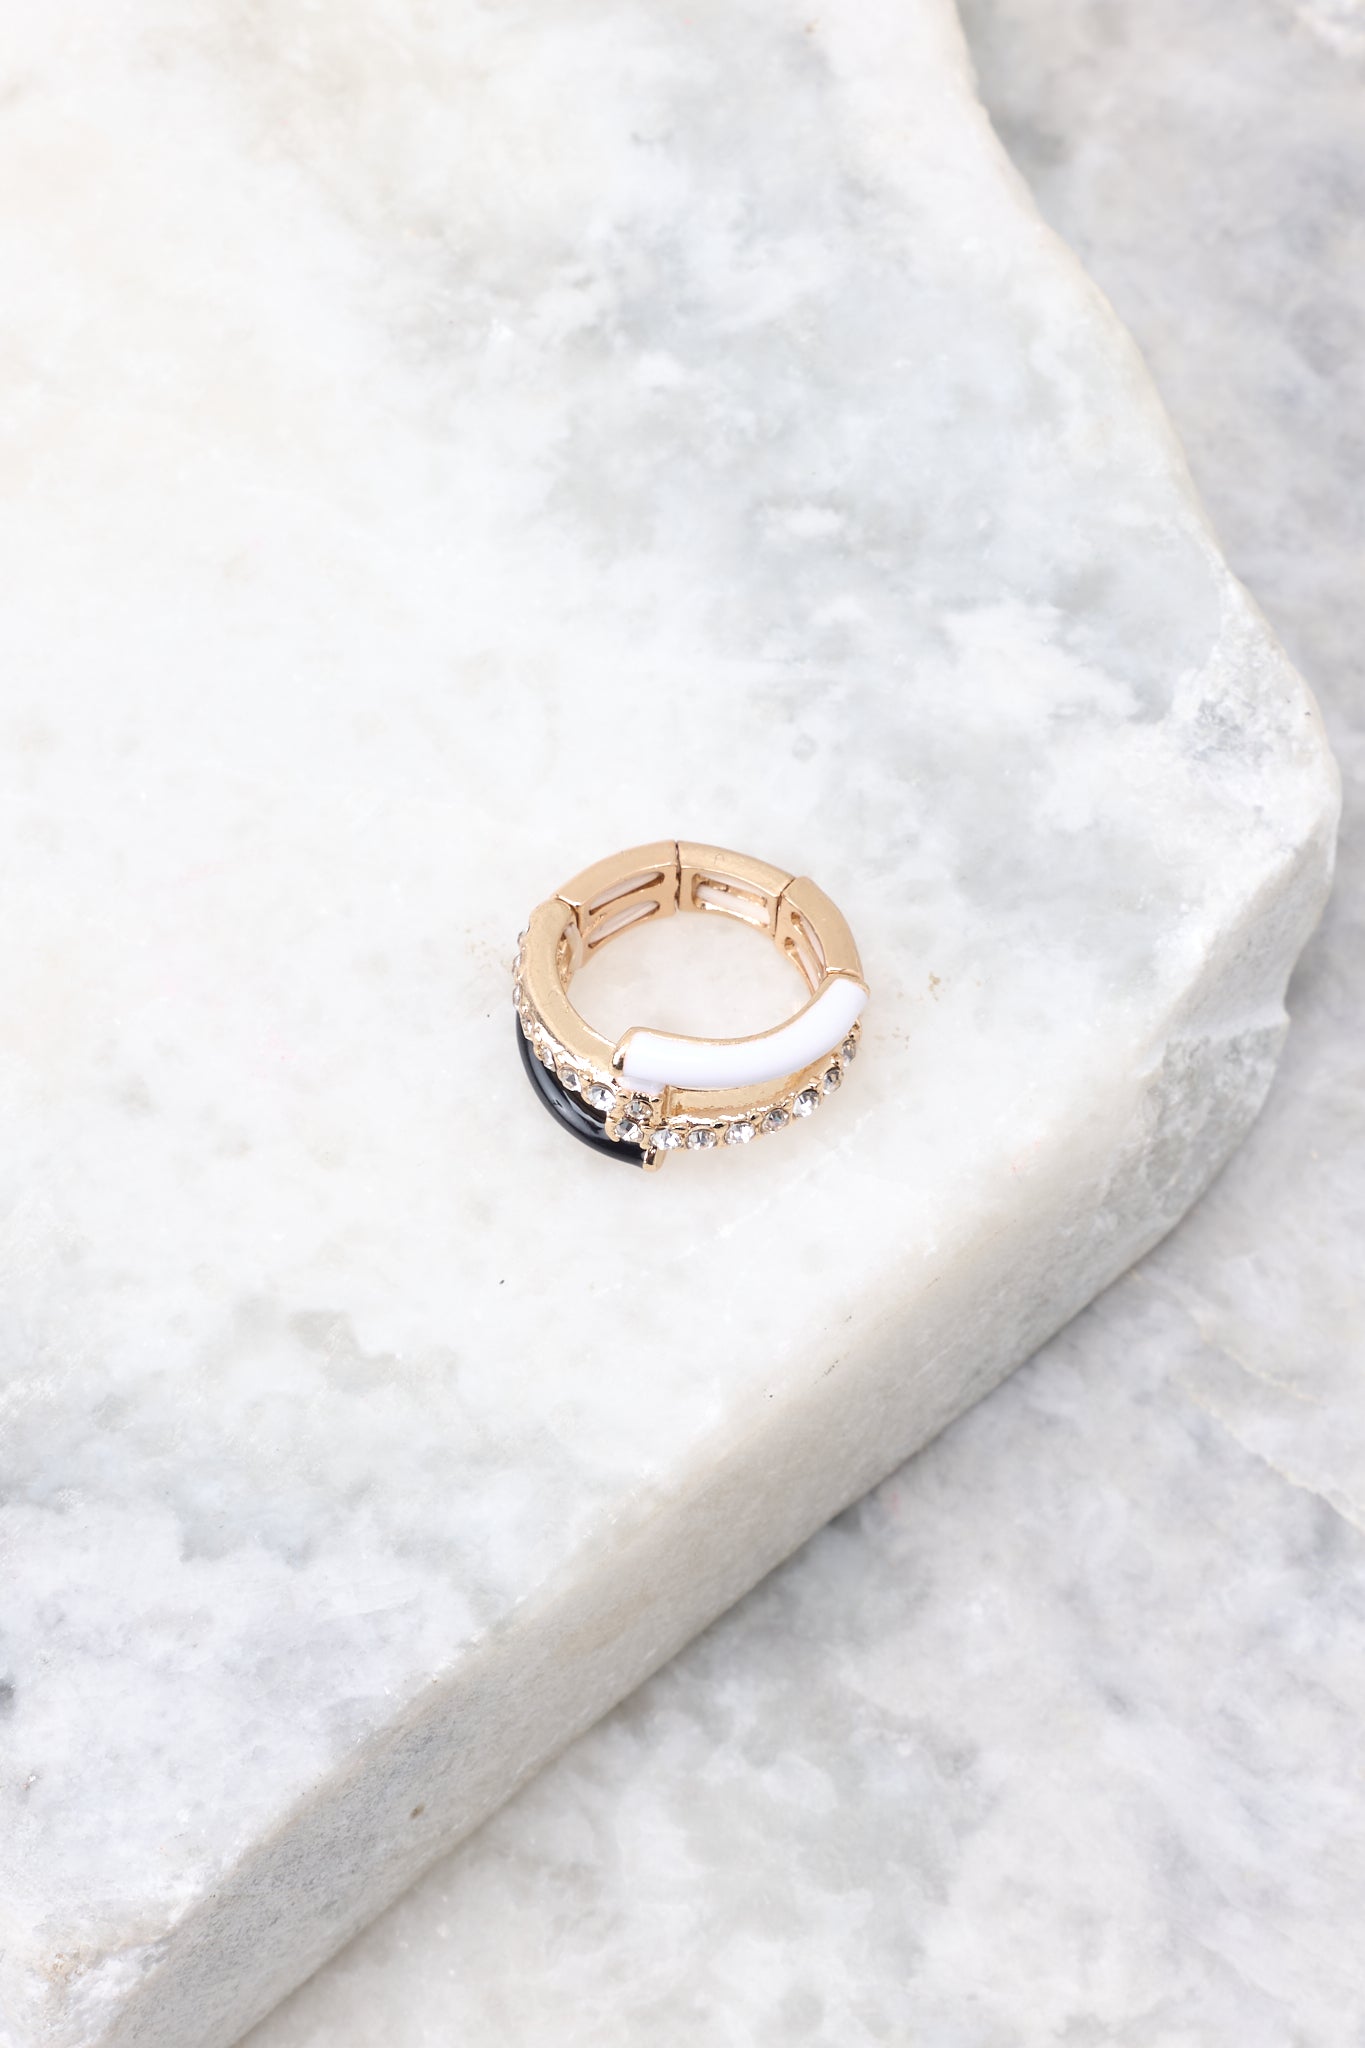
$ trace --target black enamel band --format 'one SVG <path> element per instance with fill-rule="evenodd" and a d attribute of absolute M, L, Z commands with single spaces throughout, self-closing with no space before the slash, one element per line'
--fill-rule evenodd
<path fill-rule="evenodd" d="M 515 1027 L 518 1049 L 523 1066 L 538 1096 L 558 1122 L 584 1143 L 620 1161 L 643 1168 L 645 1155 L 639 1146 L 615 1142 L 606 1134 L 606 1112 L 595 1111 L 580 1096 L 569 1094 L 554 1073 L 538 1060 L 518 1021 Z"/>

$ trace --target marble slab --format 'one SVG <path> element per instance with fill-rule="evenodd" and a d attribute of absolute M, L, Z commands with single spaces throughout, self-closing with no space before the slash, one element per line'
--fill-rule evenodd
<path fill-rule="evenodd" d="M 813 22 L 788 6 L 247 9 L 69 4 L 16 23 L 0 236 L 7 306 L 4 624 L 4 1333 L 0 2039 L 6 2048 L 210 2048 L 230 2040 L 539 1766 L 826 1520 L 960 1412 L 1171 1226 L 1228 1155 L 1262 1102 L 1283 1034 L 1282 988 L 1326 889 L 1337 789 L 1312 700 L 1218 554 L 1143 368 L 1115 318 L 1033 212 L 976 105 L 955 21 L 938 0 Z M 526 908 L 586 859 L 668 830 L 806 866 L 848 910 L 875 993 L 856 1082 L 784 1145 L 677 1163 L 646 1186 L 565 1144 L 527 1091 L 513 1049 L 505 962 Z M 742 1030 L 779 995 L 736 943 L 674 927 L 596 974 L 595 1017 Z"/>
<path fill-rule="evenodd" d="M 966 22 L 986 104 L 1040 201 L 1132 325 L 1165 394 L 1220 534 L 1315 685 L 1344 775 L 1346 798 L 1337 888 L 1290 990 L 1294 1030 L 1266 1108 L 1243 1148 L 1178 1231 L 1001 1389 L 833 1527 L 558 1762 L 261 2027 L 250 2048 L 639 2048 L 709 2041 L 753 2048 L 919 2041 L 975 2048 L 1054 2038 L 1144 2048 L 1342 2048 L 1363 2038 L 1359 1932 L 1365 1873 L 1359 1734 L 1365 1722 L 1365 1046 L 1365 700 L 1358 666 L 1365 625 L 1357 422 L 1365 413 L 1365 266 L 1355 259 L 1365 187 L 1365 16 L 1342 9 L 1152 0 L 968 0 Z"/>

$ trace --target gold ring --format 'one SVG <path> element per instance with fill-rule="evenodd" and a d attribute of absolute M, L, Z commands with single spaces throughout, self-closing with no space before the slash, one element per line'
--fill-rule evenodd
<path fill-rule="evenodd" d="M 513 974 L 519 1051 L 536 1091 L 559 1122 L 583 1141 L 629 1163 L 656 1170 L 670 1151 L 745 1145 L 809 1115 L 840 1086 L 856 1052 L 868 993 L 853 937 L 840 911 L 814 882 L 749 856 L 706 845 L 668 840 L 629 849 L 587 868 L 535 909 L 519 943 Z M 572 976 L 600 947 L 645 922 L 678 911 L 720 912 L 764 933 L 801 974 L 811 994 L 797 1014 L 763 1033 L 736 1039 L 705 1039 L 632 1026 L 614 1045 L 588 1025 L 569 1000 Z"/>

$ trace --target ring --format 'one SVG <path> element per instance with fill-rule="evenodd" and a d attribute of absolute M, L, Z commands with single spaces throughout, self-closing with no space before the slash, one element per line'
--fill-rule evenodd
<path fill-rule="evenodd" d="M 629 849 L 589 867 L 535 909 L 520 940 L 513 973 L 519 1052 L 536 1091 L 557 1120 L 583 1142 L 629 1163 L 656 1170 L 670 1151 L 746 1145 L 806 1117 L 839 1088 L 856 1054 L 867 990 L 852 933 L 838 909 L 815 883 L 752 857 L 707 845 L 669 840 Z M 613 1045 L 580 1017 L 569 996 L 573 975 L 599 948 L 645 922 L 680 911 L 719 912 L 762 932 L 800 972 L 810 997 L 796 1015 L 764 1032 L 738 1039 L 707 1039 L 633 1026 Z"/>

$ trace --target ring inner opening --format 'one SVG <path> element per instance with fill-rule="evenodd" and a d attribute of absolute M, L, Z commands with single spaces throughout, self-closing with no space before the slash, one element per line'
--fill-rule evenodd
<path fill-rule="evenodd" d="M 787 957 L 766 938 L 766 911 L 762 926 L 734 915 L 661 917 L 645 910 L 624 943 L 589 951 L 568 989 L 574 1006 L 589 1024 L 613 1042 L 633 1024 L 658 1031 L 710 1038 L 745 1037 L 785 1022 L 808 1002 L 811 988 L 797 959 Z"/>

